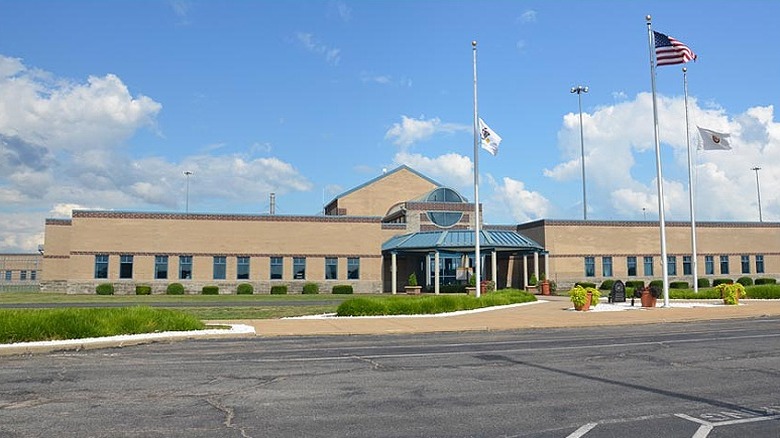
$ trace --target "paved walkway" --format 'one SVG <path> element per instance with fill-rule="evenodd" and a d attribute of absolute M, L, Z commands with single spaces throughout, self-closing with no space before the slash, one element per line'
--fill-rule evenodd
<path fill-rule="evenodd" d="M 309 317 L 257 320 L 223 321 L 209 321 L 216 324 L 228 324 L 232 326 L 232 330 L 208 330 L 197 332 L 174 332 L 62 341 L 36 342 L 0 345 L 0 355 L 40 353 L 62 350 L 119 347 L 144 343 L 182 339 L 262 336 L 349 335 L 374 334 L 404 334 L 438 332 L 514 330 L 533 328 L 573 327 L 594 326 L 628 325 L 774 316 L 780 316 L 780 300 L 742 300 L 738 306 L 726 306 L 715 300 L 695 301 L 671 301 L 670 307 L 641 308 L 637 299 L 636 307 L 630 307 L 629 303 L 608 304 L 603 301 L 593 311 L 581 312 L 574 311 L 568 297 L 544 296 L 539 302 L 439 315 L 413 316 L 339 318 L 335 317 Z M 662 299 L 657 304 L 662 307 Z"/>

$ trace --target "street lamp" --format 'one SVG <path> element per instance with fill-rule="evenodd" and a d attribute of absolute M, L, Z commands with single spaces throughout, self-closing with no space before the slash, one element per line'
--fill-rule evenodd
<path fill-rule="evenodd" d="M 646 220 L 646 207 L 642 207 L 643 215 L 643 219 Z"/>
<path fill-rule="evenodd" d="M 757 197 L 758 201 L 759 217 L 759 221 L 763 223 L 762 216 L 761 203 L 760 192 L 759 171 L 761 168 L 757 166 L 750 169 L 756 172 Z"/>
<path fill-rule="evenodd" d="M 579 85 L 571 88 L 570 92 L 578 95 L 579 111 L 581 146 L 581 157 L 582 177 L 583 199 L 583 214 L 584 220 L 587 220 L 587 209 L 586 194 L 585 171 L 584 139 L 583 130 L 582 108 L 581 101 L 581 93 L 588 93 L 588 87 Z"/>
<path fill-rule="evenodd" d="M 194 172 L 188 170 L 183 172 L 186 177 L 186 190 L 185 213 L 189 214 L 188 213 L 189 193 L 189 178 L 193 173 Z"/>

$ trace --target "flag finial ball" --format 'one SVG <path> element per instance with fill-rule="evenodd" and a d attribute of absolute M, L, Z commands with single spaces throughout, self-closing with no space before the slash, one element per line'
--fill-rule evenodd
<path fill-rule="evenodd" d="M 475 47 L 476 47 L 477 43 L 477 41 L 475 40 L 472 41 L 472 46 Z"/>
<path fill-rule="evenodd" d="M 687 67 L 683 67 L 682 70 L 684 73 L 687 72 Z"/>
<path fill-rule="evenodd" d="M 651 15 L 646 15 L 646 19 L 649 23 L 651 20 Z"/>

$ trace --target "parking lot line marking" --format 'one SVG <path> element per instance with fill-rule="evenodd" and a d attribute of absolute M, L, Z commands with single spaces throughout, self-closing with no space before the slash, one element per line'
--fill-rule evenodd
<path fill-rule="evenodd" d="M 692 437 L 693 438 L 706 438 L 711 431 L 713 430 L 713 426 L 708 424 L 702 424 Z"/>
<path fill-rule="evenodd" d="M 568 438 L 579 438 L 583 436 L 597 425 L 599 423 L 587 423 L 579 428 L 571 434 L 566 437 Z"/>

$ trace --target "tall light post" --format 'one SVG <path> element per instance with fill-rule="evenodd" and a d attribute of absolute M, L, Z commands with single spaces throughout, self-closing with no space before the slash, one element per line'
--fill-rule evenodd
<path fill-rule="evenodd" d="M 758 201 L 759 219 L 760 222 L 763 222 L 762 217 L 761 201 L 760 194 L 759 169 L 760 170 L 762 169 L 761 168 L 757 166 L 750 169 L 754 171 L 755 171 L 756 175 L 757 197 Z"/>
<path fill-rule="evenodd" d="M 194 172 L 188 170 L 183 172 L 186 177 L 186 187 L 185 208 L 185 213 L 189 214 L 188 213 L 189 207 L 188 209 L 189 199 L 189 178 L 193 173 Z"/>
<path fill-rule="evenodd" d="M 586 190 L 585 167 L 584 142 L 582 110 L 581 99 L 581 93 L 588 93 L 588 87 L 579 85 L 571 88 L 570 92 L 578 94 L 578 96 L 580 127 L 581 149 L 582 186 L 583 190 L 583 214 L 584 220 L 587 220 L 587 213 Z"/>

